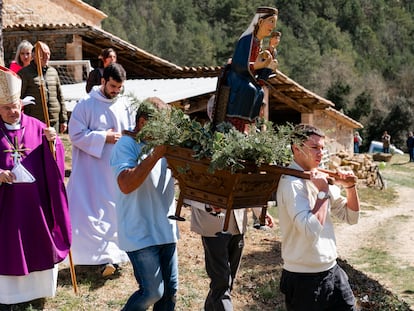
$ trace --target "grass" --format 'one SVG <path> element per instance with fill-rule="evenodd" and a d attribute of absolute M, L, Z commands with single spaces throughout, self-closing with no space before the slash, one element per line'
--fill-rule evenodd
<path fill-rule="evenodd" d="M 378 190 L 370 188 L 365 187 L 361 187 L 358 189 L 358 193 L 361 200 L 365 205 L 367 209 L 376 209 L 377 206 L 389 206 L 393 204 L 398 197 L 398 194 L 395 187 L 388 187 L 383 190 Z"/>
<path fill-rule="evenodd" d="M 384 176 L 389 186 L 403 186 L 408 187 L 414 189 L 414 162 L 408 162 L 408 155 L 393 155 L 390 162 L 385 165 L 385 168 L 380 170 L 382 175 Z"/>

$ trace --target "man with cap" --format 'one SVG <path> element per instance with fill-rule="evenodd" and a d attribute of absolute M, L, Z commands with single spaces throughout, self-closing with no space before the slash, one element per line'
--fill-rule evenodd
<path fill-rule="evenodd" d="M 46 128 L 46 124 L 21 112 L 22 104 L 20 96 L 22 82 L 18 76 L 7 68 L 0 67 L 0 255 L 0 309 L 11 310 L 13 304 L 24 302 L 55 295 L 57 282 L 57 264 L 66 258 L 70 248 L 71 240 L 70 222 L 64 182 L 64 148 L 53 127 Z M 49 145 L 52 141 L 56 150 L 56 161 Z"/>

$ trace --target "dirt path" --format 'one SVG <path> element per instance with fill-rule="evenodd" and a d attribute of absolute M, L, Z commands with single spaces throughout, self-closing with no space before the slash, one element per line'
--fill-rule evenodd
<path fill-rule="evenodd" d="M 344 224 L 338 224 L 336 227 L 336 234 L 339 256 L 348 260 L 351 264 L 353 258 L 356 258 L 358 250 L 372 243 L 380 243 L 383 250 L 391 253 L 394 258 L 396 263 L 402 266 L 407 266 L 414 267 L 414 227 L 413 223 L 414 215 L 414 206 L 413 189 L 401 186 L 398 190 L 399 198 L 393 206 L 383 207 L 378 207 L 369 210 L 362 208 L 360 220 L 357 225 L 351 226 Z M 387 233 L 385 238 L 374 235 L 382 227 L 386 227 Z M 389 281 L 384 280 L 380 282 L 392 290 L 393 284 Z M 411 303 L 411 307 L 414 311 L 414 303 Z M 357 267 L 360 270 L 364 270 L 364 267 Z"/>
<path fill-rule="evenodd" d="M 392 251 L 396 258 L 400 258 L 402 262 L 407 262 L 414 266 L 414 227 L 411 221 L 403 221 L 405 217 L 409 218 L 414 216 L 414 206 L 413 189 L 402 187 L 398 190 L 399 198 L 395 205 L 390 207 L 378 207 L 373 210 L 364 210 L 358 224 L 354 226 L 350 226 L 345 224 L 339 224 L 336 228 L 336 235 L 339 255 L 345 257 L 352 256 L 359 248 L 364 246 L 361 239 L 368 236 L 376 231 L 379 226 L 391 221 L 394 223 L 401 217 L 400 223 L 394 225 L 396 231 L 393 234 L 393 240 Z"/>

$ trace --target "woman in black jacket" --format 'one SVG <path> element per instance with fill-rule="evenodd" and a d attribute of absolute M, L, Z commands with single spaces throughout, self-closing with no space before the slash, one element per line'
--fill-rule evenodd
<path fill-rule="evenodd" d="M 117 61 L 117 57 L 116 53 L 113 48 L 105 48 L 107 49 L 103 49 L 99 57 L 99 66 L 90 72 L 86 84 L 86 92 L 89 93 L 94 85 L 101 85 L 101 80 L 103 73 L 104 68 L 113 63 Z"/>

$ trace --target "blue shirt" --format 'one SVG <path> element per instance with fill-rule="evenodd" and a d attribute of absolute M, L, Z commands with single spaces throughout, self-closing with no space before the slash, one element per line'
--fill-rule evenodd
<path fill-rule="evenodd" d="M 133 251 L 138 250 L 155 245 L 159 245 L 178 242 L 178 231 L 176 221 L 167 218 L 175 213 L 175 201 L 174 180 L 168 167 L 166 159 L 162 158 L 156 164 L 141 186 L 128 194 L 122 193 L 118 186 L 115 203 L 117 216 L 119 246 L 126 251 Z M 148 155 L 144 155 L 138 158 L 144 145 L 143 143 L 139 143 L 132 137 L 124 135 L 114 146 L 110 162 L 116 180 L 120 173 L 126 169 L 134 168 Z"/>

